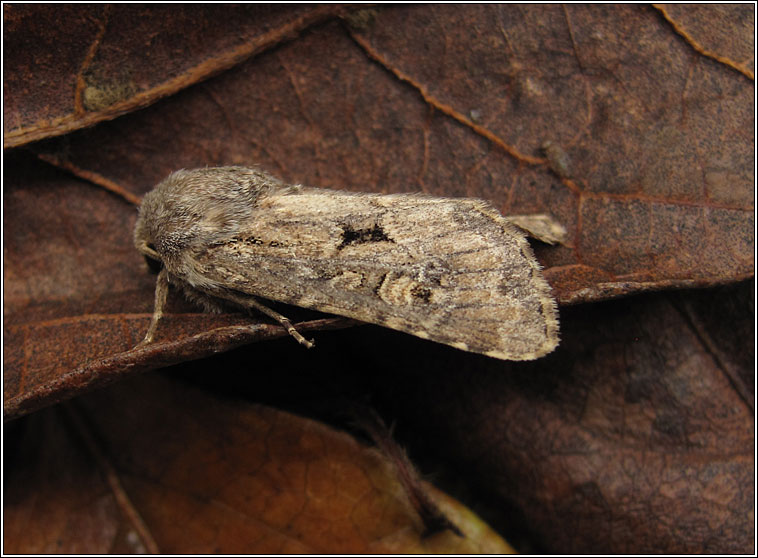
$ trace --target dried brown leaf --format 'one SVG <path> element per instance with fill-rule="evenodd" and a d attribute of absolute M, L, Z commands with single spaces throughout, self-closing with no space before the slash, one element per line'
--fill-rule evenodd
<path fill-rule="evenodd" d="M 535 248 L 560 302 L 586 302 L 648 290 L 727 283 L 750 277 L 754 271 L 754 102 L 751 15 L 738 5 L 654 8 L 636 5 L 546 6 L 483 5 L 374 7 L 343 22 L 326 23 L 145 109 L 33 147 L 34 152 L 68 170 L 64 174 L 22 153 L 6 154 L 4 205 L 5 418 L 14 417 L 132 371 L 179 362 L 236 346 L 229 330 L 193 337 L 214 328 L 243 325 L 258 339 L 282 333 L 280 328 L 239 316 L 208 316 L 174 298 L 155 353 L 126 353 L 143 335 L 152 307 L 154 279 L 132 247 L 133 201 L 175 168 L 225 163 L 260 164 L 283 178 L 314 186 L 487 198 L 504 213 L 549 212 L 569 230 L 568 246 Z M 312 403 L 324 389 L 364 390 L 402 425 L 409 439 L 422 439 L 495 495 L 495 507 L 520 509 L 525 534 L 551 552 L 752 552 L 754 302 L 727 302 L 710 289 L 686 298 L 642 297 L 591 308 L 561 308 L 563 345 L 553 357 L 534 364 L 509 366 L 372 328 L 317 336 L 318 348 L 307 353 L 287 339 L 231 354 L 234 363 L 247 354 L 247 370 L 275 370 L 273 374 L 248 378 L 251 392 Z M 6 112 L 11 131 L 76 111 L 50 98 L 60 86 L 26 95 L 9 85 Z M 147 67 L 139 52 L 123 57 L 144 73 L 147 90 L 160 82 L 163 64 Z M 178 76 L 225 50 L 223 39 L 199 55 L 178 59 Z M 82 64 L 59 63 L 55 73 L 45 78 L 74 87 Z M 74 6 L 65 10 L 95 29 L 97 7 Z M 114 34 L 106 33 L 99 42 L 60 43 L 60 50 L 85 56 L 89 45 L 106 43 Z M 548 141 L 566 156 L 558 166 L 540 149 Z M 53 515 L 78 503 L 63 496 Z M 239 373 L 218 378 L 234 391 Z M 217 19 L 206 14 L 193 27 L 202 29 Z M 24 45 L 46 44 L 27 32 Z M 6 27 L 6 55 L 15 48 Z M 46 32 L 42 18 L 28 29 Z M 118 50 L 114 42 L 94 58 Z M 98 34 L 82 24 L 84 38 Z M 739 312 L 752 307 L 749 323 Z"/>
<path fill-rule="evenodd" d="M 345 12 L 345 8 L 337 5 L 319 6 L 228 5 L 224 7 L 196 5 L 67 5 L 51 10 L 45 5 L 5 4 L 4 8 L 4 147 L 13 147 L 70 132 L 139 109 L 226 69 L 295 35 L 314 23 Z"/>
<path fill-rule="evenodd" d="M 513 550 L 483 522 L 455 500 L 427 485 L 428 493 L 465 533 L 464 538 L 448 531 L 424 538 L 424 526 L 409 502 L 390 464 L 377 451 L 361 446 L 355 440 L 320 423 L 266 407 L 216 397 L 176 381 L 149 375 L 83 398 L 74 405 L 53 408 L 14 424 L 16 437 L 12 464 L 7 467 L 4 518 L 5 550 L 12 553 L 83 553 L 132 552 L 258 554 L 281 553 L 507 553 Z"/>
<path fill-rule="evenodd" d="M 389 192 L 421 190 L 435 194 L 485 197 L 506 213 L 550 212 L 568 227 L 570 239 L 565 247 L 536 247 L 559 302 L 589 301 L 646 290 L 723 283 L 753 274 L 752 83 L 737 71 L 693 50 L 658 12 L 641 6 L 489 7 L 407 7 L 374 10 L 353 25 L 330 24 L 135 114 L 38 148 L 47 159 L 136 199 L 172 169 L 219 163 L 260 163 L 286 179 L 314 185 Z M 132 347 L 141 334 L 142 315 L 150 311 L 153 284 L 130 245 L 133 210 L 112 197 L 86 189 L 26 160 L 16 171 L 11 160 L 6 228 L 6 328 L 16 345 L 5 363 L 13 399 L 99 358 L 109 358 Z M 59 358 L 60 339 L 39 347 L 50 328 L 70 330 L 69 343 L 81 339 L 84 332 L 96 328 L 103 340 Z M 571 156 L 571 178 L 555 176 L 540 150 L 547 140 Z M 197 29 L 218 24 L 201 10 L 177 18 L 177 26 L 198 18 Z M 107 327 L 79 319 L 106 316 Z M 285 19 L 296 12 L 271 12 Z"/>

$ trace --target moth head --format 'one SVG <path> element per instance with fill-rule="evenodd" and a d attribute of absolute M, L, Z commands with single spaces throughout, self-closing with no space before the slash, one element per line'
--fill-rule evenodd
<path fill-rule="evenodd" d="M 134 244 L 138 251 L 151 263 L 163 263 L 178 255 L 186 244 L 192 228 L 192 220 L 182 208 L 183 204 L 178 190 L 169 183 L 169 188 L 166 188 L 166 183 L 172 176 L 160 183 L 150 192 L 144 196 L 140 205 L 134 233 Z"/>
<path fill-rule="evenodd" d="M 172 173 L 143 198 L 135 228 L 134 240 L 136 248 L 148 258 L 162 262 L 170 268 L 174 262 L 180 258 L 185 250 L 218 242 L 236 233 L 241 223 L 246 221 L 257 206 L 261 196 L 273 188 L 283 187 L 281 182 L 260 169 L 241 167 L 214 167 L 189 170 L 180 170 Z"/>

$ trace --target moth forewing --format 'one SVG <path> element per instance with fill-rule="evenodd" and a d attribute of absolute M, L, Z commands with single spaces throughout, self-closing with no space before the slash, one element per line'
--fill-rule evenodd
<path fill-rule="evenodd" d="M 479 200 L 439 198 L 433 196 L 360 194 L 285 185 L 256 169 L 224 167 L 185 172 L 179 179 L 170 177 L 145 198 L 137 228 L 136 242 L 155 247 L 172 279 L 203 294 L 240 303 L 240 293 L 341 315 L 403 331 L 427 339 L 501 359 L 520 360 L 535 359 L 553 350 L 558 342 L 557 308 L 524 234 L 505 220 L 490 204 Z M 233 190 L 238 189 L 243 200 L 235 204 Z"/>

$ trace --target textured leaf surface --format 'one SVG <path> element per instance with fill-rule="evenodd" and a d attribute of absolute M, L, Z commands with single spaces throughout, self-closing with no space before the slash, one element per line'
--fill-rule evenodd
<path fill-rule="evenodd" d="M 264 554 L 269 553 L 505 553 L 513 551 L 504 541 L 457 501 L 431 488 L 431 495 L 465 536 L 446 531 L 424 537 L 424 527 L 409 502 L 390 463 L 377 452 L 357 444 L 352 438 L 317 422 L 263 406 L 215 397 L 177 381 L 154 376 L 140 378 L 89 396 L 73 405 L 46 410 L 16 425 L 17 445 L 5 474 L 9 489 L 5 497 L 5 550 L 12 553 L 86 553 L 131 552 Z"/>
<path fill-rule="evenodd" d="M 226 69 L 294 35 L 315 22 L 346 10 L 338 6 L 227 6 L 222 8 L 198 5 L 118 5 L 62 6 L 52 11 L 47 5 L 4 5 L 5 88 L 4 146 L 14 147 L 95 124 L 148 105 L 185 87 Z"/>
<path fill-rule="evenodd" d="M 141 370 L 181 363 L 284 334 L 281 329 L 256 316 L 207 315 L 173 295 L 155 346 L 130 352 L 143 335 L 152 310 L 154 278 L 131 245 L 135 201 L 168 173 L 180 167 L 257 163 L 288 181 L 357 191 L 410 192 L 486 198 L 505 214 L 552 213 L 570 232 L 566 247 L 534 246 L 561 307 L 563 345 L 545 361 L 524 365 L 501 364 L 370 327 L 327 333 L 350 323 L 288 308 L 286 313 L 316 332 L 317 349 L 307 352 L 286 338 L 234 351 L 214 386 L 280 405 L 313 406 L 328 419 L 348 401 L 367 400 L 378 407 L 418 455 L 470 486 L 477 483 L 498 530 L 518 537 L 518 549 L 554 552 L 753 552 L 754 287 L 751 281 L 725 291 L 717 285 L 748 279 L 754 273 L 754 14 L 750 6 L 406 6 L 343 11 L 342 7 L 173 7 L 169 18 L 162 7 L 61 5 L 55 25 L 42 7 L 5 5 L 5 146 L 28 144 L 4 154 L 4 418 L 14 418 Z M 91 492 L 67 491 L 45 501 L 61 532 L 71 532 L 62 517 L 92 501 L 105 510 L 76 520 L 70 552 L 109 548 L 115 552 L 142 549 L 106 501 L 112 497 L 93 480 Z M 591 306 L 567 306 L 659 289 L 710 286 L 706 291 L 664 296 L 645 295 Z M 53 452 L 77 452 L 65 440 L 43 444 Z M 83 476 L 92 479 L 93 463 L 78 455 Z M 108 94 L 84 98 L 87 87 Z"/>
<path fill-rule="evenodd" d="M 136 199 L 174 168 L 226 163 L 259 164 L 286 179 L 316 186 L 383 192 L 422 191 L 439 195 L 484 197 L 506 214 L 550 212 L 570 230 L 567 247 L 535 247 L 560 302 L 578 302 L 676 286 L 700 286 L 746 278 L 753 274 L 754 225 L 752 81 L 730 65 L 698 52 L 658 10 L 640 6 L 520 6 L 407 7 L 358 11 L 342 23 L 326 23 L 142 111 L 34 148 L 46 159 Z M 129 245 L 134 209 L 93 187 L 50 171 L 37 161 L 11 159 L 6 178 L 6 332 L 17 343 L 6 363 L 11 413 L 33 408 L 66 386 L 48 384 L 66 373 L 89 365 L 94 356 L 109 357 L 129 349 L 139 338 L 152 302 L 152 280 Z M 91 332 L 91 320 L 100 323 L 98 341 L 58 359 L 60 338 L 77 323 Z M 196 8 L 176 17 L 176 24 L 215 28 L 218 43 L 228 50 L 231 39 L 218 31 L 218 12 Z M 272 9 L 254 20 L 279 30 L 301 12 Z M 13 19 L 14 7 L 6 7 L 6 20 L 28 33 L 40 33 L 33 18 Z M 171 69 L 193 84 L 200 54 Z M 228 318 L 192 317 L 199 329 L 229 324 Z M 120 369 L 154 367 L 155 359 L 143 367 L 130 355 L 117 361 Z M 81 5 L 80 16 L 103 22 L 105 15 Z M 154 66 L 169 72 L 166 59 L 155 54 Z M 186 332 L 167 328 L 164 339 L 176 339 Z M 565 169 L 555 174 L 555 148 Z M 724 25 L 738 20 L 719 9 Z M 126 36 L 106 34 L 109 41 L 126 41 Z M 744 26 L 734 24 L 734 34 L 744 33 Z M 549 140 L 553 150 L 540 149 Z"/>

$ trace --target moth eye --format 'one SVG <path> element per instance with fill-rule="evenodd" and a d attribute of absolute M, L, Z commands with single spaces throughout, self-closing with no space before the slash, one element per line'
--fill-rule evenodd
<path fill-rule="evenodd" d="M 153 272 L 158 273 L 163 266 L 162 262 L 159 258 L 143 253 L 143 256 L 147 264 L 149 269 Z M 153 243 L 146 243 L 144 246 L 157 256 L 157 252 Z"/>
<path fill-rule="evenodd" d="M 151 257 L 146 255 L 144 255 L 145 262 L 147 263 L 148 267 L 151 272 L 156 273 L 160 272 L 163 266 L 162 262 Z"/>

